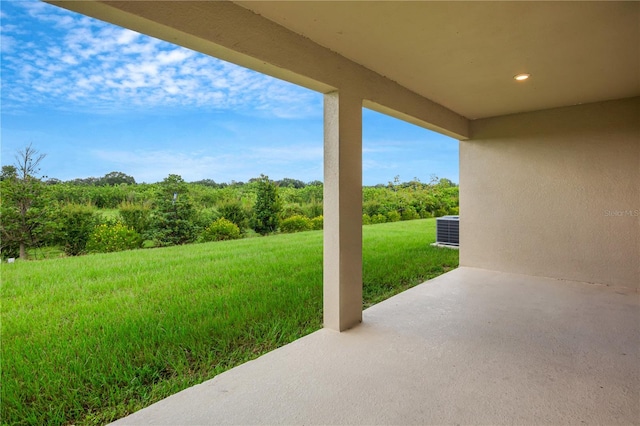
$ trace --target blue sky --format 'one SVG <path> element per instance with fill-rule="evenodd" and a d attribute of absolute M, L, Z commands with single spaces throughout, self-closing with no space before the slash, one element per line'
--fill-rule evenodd
<path fill-rule="evenodd" d="M 63 180 L 92 176 L 99 177 L 111 171 L 120 171 L 133 176 L 139 182 L 157 182 L 171 173 L 179 174 L 187 181 L 212 179 L 217 182 L 246 181 L 263 173 L 274 179 L 289 177 L 304 181 L 323 180 L 322 151 L 323 131 L 321 94 L 155 39 L 36 1 L 9 1 L 1 0 L 1 164 L 13 164 L 15 152 L 30 143 L 47 156 L 42 165 L 42 174 Z M 398 174 L 403 182 L 416 177 L 427 183 L 433 174 L 458 182 L 458 144 L 455 140 L 366 109 L 363 113 L 363 184 L 370 185 L 391 181 Z"/>

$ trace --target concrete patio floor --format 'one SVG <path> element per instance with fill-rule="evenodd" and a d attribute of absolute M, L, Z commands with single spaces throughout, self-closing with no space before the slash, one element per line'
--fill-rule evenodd
<path fill-rule="evenodd" d="M 343 333 L 321 330 L 113 423 L 117 425 L 134 424 L 200 425 L 209 424 L 605 424 L 640 424 L 640 295 L 634 290 L 461 267 L 365 310 L 362 325 Z"/>

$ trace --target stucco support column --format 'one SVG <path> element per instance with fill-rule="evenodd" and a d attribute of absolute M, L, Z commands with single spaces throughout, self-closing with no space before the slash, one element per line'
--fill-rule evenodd
<path fill-rule="evenodd" d="M 324 98 L 324 263 L 323 285 L 324 326 L 339 331 L 348 329 L 362 322 L 362 99 L 341 91 L 326 94 Z"/>

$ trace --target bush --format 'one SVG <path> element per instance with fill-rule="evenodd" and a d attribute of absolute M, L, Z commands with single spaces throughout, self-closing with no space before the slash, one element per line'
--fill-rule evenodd
<path fill-rule="evenodd" d="M 396 222 L 401 220 L 401 216 L 397 211 L 393 210 L 391 211 L 389 211 L 386 215 L 388 221 L 391 222 Z"/>
<path fill-rule="evenodd" d="M 3 261 L 9 258 L 19 258 L 19 243 L 12 241 L 8 241 L 3 238 L 0 242 L 0 257 Z"/>
<path fill-rule="evenodd" d="M 221 217 L 216 208 L 202 208 L 204 209 L 197 210 L 194 216 L 193 222 L 196 226 L 200 233 L 208 226 L 214 221 Z"/>
<path fill-rule="evenodd" d="M 299 215 L 295 215 L 291 217 L 283 220 L 280 224 L 280 228 L 281 232 L 287 233 L 291 233 L 304 231 L 311 230 L 313 226 L 312 220 L 304 216 Z"/>
<path fill-rule="evenodd" d="M 241 231 L 248 226 L 247 216 L 244 209 L 243 204 L 239 201 L 233 201 L 224 203 L 218 207 L 218 212 L 220 216 L 230 221 L 238 226 Z"/>
<path fill-rule="evenodd" d="M 314 201 L 304 206 L 303 207 L 304 215 L 310 218 L 314 218 L 323 215 L 323 203 L 321 202 Z"/>
<path fill-rule="evenodd" d="M 139 248 L 142 246 L 143 240 L 140 234 L 132 228 L 120 223 L 116 223 L 111 225 L 107 224 L 101 224 L 95 227 L 87 243 L 86 248 L 87 252 L 114 252 Z"/>
<path fill-rule="evenodd" d="M 315 230 L 322 230 L 323 228 L 323 218 L 322 214 L 311 219 L 312 229 Z"/>
<path fill-rule="evenodd" d="M 401 218 L 403 221 L 408 220 L 419 219 L 420 217 L 419 215 L 413 207 L 406 207 L 402 213 Z"/>
<path fill-rule="evenodd" d="M 434 216 L 436 217 L 440 217 L 448 215 L 448 210 L 445 208 L 439 208 L 434 212 Z"/>
<path fill-rule="evenodd" d="M 73 256 L 85 253 L 86 249 L 86 245 L 99 219 L 93 207 L 89 205 L 69 204 L 61 209 L 59 219 L 60 232 L 58 239 L 64 250 L 65 254 Z"/>
<path fill-rule="evenodd" d="M 279 221 L 279 215 L 282 208 L 280 198 L 278 194 L 278 189 L 274 182 L 269 180 L 268 176 L 262 175 L 256 179 L 256 200 L 254 207 L 253 229 L 258 233 L 262 235 L 266 235 L 278 229 Z"/>
<path fill-rule="evenodd" d="M 286 204 L 283 208 L 281 214 L 280 213 L 281 219 L 286 219 L 295 216 L 301 216 L 305 215 L 305 213 L 301 205 L 295 204 Z"/>
<path fill-rule="evenodd" d="M 147 204 L 138 204 L 130 202 L 124 202 L 119 205 L 119 213 L 123 224 L 127 227 L 131 228 L 140 234 L 144 234 L 150 227 L 151 209 Z"/>
<path fill-rule="evenodd" d="M 365 225 L 370 225 L 371 223 L 371 217 L 367 214 L 366 213 L 362 215 L 362 224 Z"/>
<path fill-rule="evenodd" d="M 385 215 L 381 214 L 377 214 L 372 216 L 371 217 L 371 224 L 375 224 L 384 223 L 387 221 L 387 217 Z"/>
<path fill-rule="evenodd" d="M 196 212 L 191 204 L 183 202 L 177 202 L 172 211 L 170 203 L 164 202 L 153 212 L 151 219 L 151 224 L 148 234 L 150 239 L 154 240 L 158 246 L 165 246 L 187 244 L 192 242 L 196 239 L 198 228 L 196 221 Z"/>
<path fill-rule="evenodd" d="M 189 196 L 186 183 L 180 176 L 171 174 L 161 182 L 155 201 L 155 208 L 151 217 L 150 230 L 150 236 L 158 246 L 163 246 L 187 244 L 195 241 L 199 231 L 197 221 L 197 212 Z"/>
<path fill-rule="evenodd" d="M 374 217 L 375 215 L 384 214 L 386 213 L 386 210 L 382 204 L 377 200 L 370 200 L 363 203 L 363 212 L 367 214 L 371 217 Z"/>
<path fill-rule="evenodd" d="M 228 240 L 239 239 L 241 236 L 240 228 L 234 223 L 222 217 L 211 223 L 202 233 L 200 237 L 200 241 L 205 242 Z"/>

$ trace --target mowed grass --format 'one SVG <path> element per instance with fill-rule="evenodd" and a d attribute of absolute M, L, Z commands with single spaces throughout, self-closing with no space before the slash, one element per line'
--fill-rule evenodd
<path fill-rule="evenodd" d="M 1 423 L 6 424 L 100 424 L 116 419 L 320 328 L 322 321 L 322 231 L 223 242 L 2 265 L 1 357 Z M 367 306 L 458 266 L 458 251 L 429 247 L 435 239 L 435 219 L 365 226 L 363 230 L 364 248 L 364 305 Z"/>

